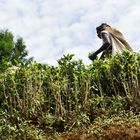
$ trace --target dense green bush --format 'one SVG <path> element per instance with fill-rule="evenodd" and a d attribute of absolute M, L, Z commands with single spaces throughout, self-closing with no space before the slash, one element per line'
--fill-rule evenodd
<path fill-rule="evenodd" d="M 98 117 L 104 114 L 109 115 L 116 114 L 122 110 L 130 110 L 137 111 L 140 94 L 140 54 L 129 52 L 125 52 L 121 55 L 117 55 L 110 59 L 100 60 L 95 60 L 91 65 L 84 65 L 81 60 L 73 60 L 73 55 L 64 56 L 58 60 L 58 66 L 52 66 L 44 65 L 34 62 L 27 65 L 22 65 L 16 70 L 8 69 L 9 65 L 4 64 L 5 70 L 0 73 L 0 112 L 1 110 L 0 119 L 1 124 L 0 131 L 0 136 L 4 139 L 10 139 L 10 137 L 16 137 L 17 133 L 19 138 L 42 139 L 44 138 L 44 133 L 50 134 L 53 132 L 71 131 L 74 127 L 78 129 L 91 123 Z M 40 138 L 37 138 L 34 134 L 39 132 Z M 30 135 L 32 135 L 33 132 L 34 137 Z"/>

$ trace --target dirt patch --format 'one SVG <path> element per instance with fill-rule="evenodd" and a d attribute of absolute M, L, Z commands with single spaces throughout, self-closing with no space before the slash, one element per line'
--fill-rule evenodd
<path fill-rule="evenodd" d="M 86 134 L 77 135 L 79 134 L 75 135 L 71 135 L 63 136 L 62 137 L 57 139 L 58 140 L 97 140 L 96 137 L 90 137 Z"/>
<path fill-rule="evenodd" d="M 63 136 L 57 139 L 58 140 L 140 140 L 140 125 L 125 125 L 116 124 L 112 125 L 110 127 L 106 128 L 105 133 L 105 135 L 99 138 L 98 138 L 95 136 L 89 134 L 85 134 L 84 132 L 84 134 L 70 135 Z"/>
<path fill-rule="evenodd" d="M 138 125 L 125 126 L 119 125 L 114 125 L 110 126 L 106 131 L 106 133 L 105 136 L 101 139 L 104 140 L 140 140 L 140 126 Z"/>

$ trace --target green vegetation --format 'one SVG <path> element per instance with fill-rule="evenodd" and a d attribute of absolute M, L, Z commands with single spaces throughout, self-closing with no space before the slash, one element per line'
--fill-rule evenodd
<path fill-rule="evenodd" d="M 105 60 L 96 60 L 90 65 L 84 65 L 81 60 L 73 60 L 73 55 L 65 55 L 58 60 L 58 66 L 50 66 L 37 63 L 31 58 L 27 59 L 28 52 L 22 38 L 19 37 L 15 40 L 11 32 L 7 31 L 0 31 L 0 106 L 0 138 L 3 140 L 28 140 L 39 140 L 52 139 L 56 136 L 69 133 L 84 133 L 98 137 L 102 136 L 106 127 L 116 122 L 123 125 L 132 123 L 134 124 L 139 122 L 140 116 L 139 112 L 140 110 L 140 54 L 124 51 L 122 55 L 117 55 L 110 59 L 106 58 Z"/>
<path fill-rule="evenodd" d="M 86 129 L 87 132 L 97 136 L 103 135 L 103 128 L 118 120 L 126 121 L 135 120 L 137 121 L 140 116 L 139 114 L 140 108 L 140 54 L 129 52 L 125 52 L 121 55 L 117 55 L 110 59 L 100 60 L 96 60 L 90 65 L 84 65 L 81 60 L 73 60 L 73 55 L 67 55 L 58 60 L 58 66 L 50 66 L 37 63 L 33 61 L 27 64 L 18 63 L 19 68 L 15 70 L 10 69 L 11 65 L 5 62 L 1 67 L 5 67 L 4 71 L 0 71 L 0 135 L 1 139 L 6 140 L 20 139 L 41 140 L 65 133 L 74 132 L 82 132 Z"/>
<path fill-rule="evenodd" d="M 13 35 L 10 31 L 6 30 L 0 30 L 0 64 L 2 64 L 8 61 L 13 65 L 17 65 L 19 63 L 26 63 L 32 60 L 32 58 L 27 59 L 28 51 L 26 50 L 26 46 L 22 38 L 21 37 L 17 37 L 16 40 Z"/>

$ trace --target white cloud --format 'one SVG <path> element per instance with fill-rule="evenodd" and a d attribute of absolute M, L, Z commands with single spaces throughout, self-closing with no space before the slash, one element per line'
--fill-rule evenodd
<path fill-rule="evenodd" d="M 47 63 L 52 65 L 56 65 L 57 61 L 55 61 L 64 54 L 69 53 L 74 53 L 76 59 L 82 59 L 86 63 L 90 63 L 90 60 L 87 59 L 88 52 L 93 51 L 99 48 L 101 44 L 101 40 L 96 37 L 95 28 L 103 22 L 106 22 L 117 28 L 121 30 L 130 43 L 134 46 L 134 50 L 138 52 L 140 43 L 139 38 L 140 34 L 140 30 L 138 26 L 140 19 L 139 11 L 140 7 L 140 1 L 135 0 L 131 1 L 123 0 L 119 0 L 115 1 L 109 0 L 104 1 L 100 0 L 37 0 L 31 0 L 33 1 L 25 0 L 0 0 L 0 12 L 1 22 L 0 29 L 7 28 L 13 32 L 15 36 L 20 35 L 24 40 L 26 42 L 27 48 L 29 51 L 29 56 L 33 56 L 36 60 L 43 63 Z"/>

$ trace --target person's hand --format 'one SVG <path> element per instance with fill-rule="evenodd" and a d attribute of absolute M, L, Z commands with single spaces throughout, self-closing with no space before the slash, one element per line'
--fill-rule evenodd
<path fill-rule="evenodd" d="M 91 61 L 92 59 L 92 61 L 97 58 L 97 55 L 94 53 L 89 53 L 89 56 L 88 56 Z"/>

